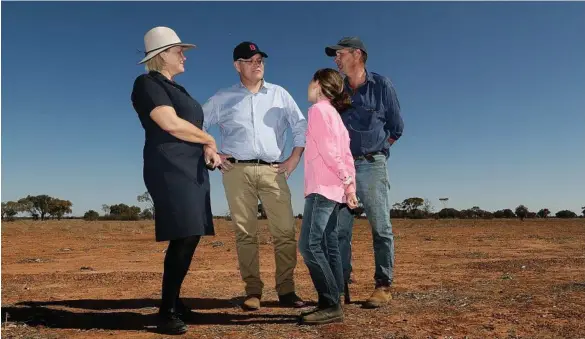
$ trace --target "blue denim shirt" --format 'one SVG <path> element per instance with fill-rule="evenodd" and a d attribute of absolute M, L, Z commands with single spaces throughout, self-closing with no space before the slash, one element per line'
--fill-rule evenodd
<path fill-rule="evenodd" d="M 377 151 L 384 151 L 387 155 L 390 144 L 388 138 L 398 140 L 402 135 L 404 124 L 400 112 L 400 105 L 392 82 L 386 77 L 366 70 L 366 82 L 353 92 L 346 77 L 345 82 L 346 91 L 351 95 L 353 107 L 343 112 L 341 116 L 350 136 L 350 147 L 353 157 Z"/>

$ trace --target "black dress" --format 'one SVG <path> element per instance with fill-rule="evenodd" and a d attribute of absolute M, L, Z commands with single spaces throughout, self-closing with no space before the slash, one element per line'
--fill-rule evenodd
<path fill-rule="evenodd" d="M 210 200 L 209 174 L 205 163 L 202 144 L 188 142 L 178 139 L 158 126 L 149 115 L 156 106 L 172 106 L 179 117 L 202 129 L 204 116 L 201 105 L 187 93 L 183 87 L 168 79 L 158 72 L 153 71 L 137 77 L 134 83 L 131 99 L 145 132 L 143 177 L 147 189 L 153 200 L 155 211 L 155 229 L 156 241 L 166 241 L 196 235 L 215 235 Z"/>

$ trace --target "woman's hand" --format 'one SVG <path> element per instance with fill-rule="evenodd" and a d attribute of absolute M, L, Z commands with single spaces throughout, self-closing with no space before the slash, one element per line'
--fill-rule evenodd
<path fill-rule="evenodd" d="M 358 202 L 357 197 L 355 192 L 351 192 L 346 194 L 346 200 L 347 204 L 350 209 L 354 209 L 358 207 Z"/>
<path fill-rule="evenodd" d="M 204 145 L 204 155 L 206 166 L 211 169 L 214 169 L 218 167 L 222 164 L 222 160 L 220 156 L 218 154 L 215 148 L 206 145 L 205 147 Z"/>

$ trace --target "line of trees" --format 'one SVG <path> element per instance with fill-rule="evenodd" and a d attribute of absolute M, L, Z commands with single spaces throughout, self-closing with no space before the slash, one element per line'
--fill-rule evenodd
<path fill-rule="evenodd" d="M 28 195 L 27 197 L 12 201 L 2 202 L 1 206 L 2 220 L 9 221 L 14 221 L 18 215 L 23 213 L 34 220 L 61 219 L 68 214 L 72 213 L 72 202 L 68 200 L 64 200 L 44 194 L 35 196 Z M 144 203 L 148 206 L 143 209 L 137 206 L 132 206 L 122 203 L 109 205 L 105 204 L 102 206 L 103 216 L 93 209 L 85 212 L 83 218 L 87 220 L 129 220 L 154 219 L 154 205 L 148 191 L 136 197 L 138 202 Z"/>
<path fill-rule="evenodd" d="M 524 205 L 520 205 L 513 210 L 511 209 L 504 209 L 493 212 L 482 210 L 478 205 L 468 209 L 459 210 L 452 208 L 442 208 L 439 212 L 435 212 L 433 207 L 429 200 L 418 197 L 411 197 L 393 205 L 390 212 L 392 218 L 409 218 L 418 219 L 433 218 L 437 219 L 448 218 L 471 219 L 515 218 L 519 218 L 522 220 L 529 218 L 546 218 L 551 216 L 551 211 L 547 208 L 542 208 L 537 212 L 531 211 Z M 554 217 L 561 218 L 575 218 L 579 216 L 575 212 L 568 210 L 561 210 L 556 213 Z M 366 217 L 363 209 L 356 211 L 360 218 Z M 585 205 L 581 213 L 585 218 Z"/>
<path fill-rule="evenodd" d="M 513 210 L 509 209 L 504 209 L 493 212 L 482 210 L 478 205 L 468 209 L 458 210 L 451 208 L 443 208 L 438 212 L 434 212 L 434 208 L 429 200 L 418 197 L 411 197 L 393 205 L 390 211 L 391 218 L 405 218 L 420 219 L 433 218 L 437 219 L 448 218 L 471 219 L 518 218 L 522 220 L 532 218 L 547 218 L 551 216 L 549 208 L 542 208 L 537 212 L 531 211 L 524 205 L 520 205 Z M 73 205 L 71 201 L 53 197 L 44 194 L 35 196 L 29 195 L 16 201 L 2 202 L 2 220 L 10 221 L 14 220 L 18 214 L 23 213 L 34 220 L 60 219 L 71 213 Z M 93 209 L 85 212 L 83 218 L 87 220 L 129 220 L 154 219 L 154 204 L 148 192 L 137 196 L 137 201 L 147 205 L 142 209 L 137 206 L 121 203 L 109 205 L 102 205 L 103 216 Z M 579 217 L 575 212 L 568 210 L 561 210 L 554 215 L 558 218 L 574 218 Z M 261 202 L 258 206 L 258 219 L 267 219 L 265 210 Z M 365 218 L 365 212 L 361 204 L 353 213 L 359 218 Z M 581 213 L 585 218 L 585 205 Z M 230 220 L 229 212 L 224 218 Z M 295 217 L 301 219 L 303 215 L 299 214 Z"/>
<path fill-rule="evenodd" d="M 72 212 L 72 202 L 68 200 L 64 200 L 46 195 L 36 195 L 38 196 L 27 195 L 26 197 L 13 201 L 2 202 L 1 206 L 2 220 L 13 220 L 20 213 L 28 213 L 35 220 L 57 219 L 60 220 L 64 216 Z"/>

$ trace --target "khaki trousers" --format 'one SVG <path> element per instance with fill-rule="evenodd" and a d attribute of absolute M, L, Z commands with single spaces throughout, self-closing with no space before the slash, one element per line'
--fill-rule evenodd
<path fill-rule="evenodd" d="M 223 183 L 235 232 L 238 259 L 241 276 L 246 285 L 246 295 L 255 294 L 261 295 L 264 285 L 260 278 L 258 237 L 257 230 L 258 199 L 260 200 L 266 212 L 269 224 L 269 230 L 273 239 L 276 270 L 275 275 L 277 295 L 283 295 L 295 291 L 293 275 L 297 260 L 297 246 L 295 235 L 294 219 L 291 202 L 291 193 L 284 174 L 277 173 L 277 169 L 268 165 L 235 163 L 231 170 L 223 174 Z"/>

